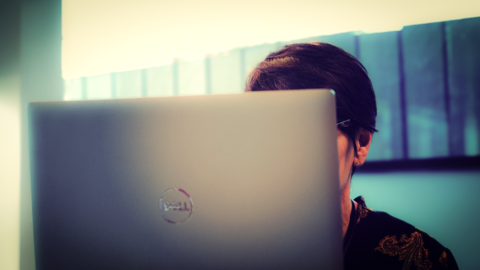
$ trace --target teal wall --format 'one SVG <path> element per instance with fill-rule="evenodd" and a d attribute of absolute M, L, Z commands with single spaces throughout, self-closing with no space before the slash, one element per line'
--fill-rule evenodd
<path fill-rule="evenodd" d="M 432 236 L 442 244 L 451 250 L 457 261 L 459 268 L 465 270 L 472 269 L 480 269 L 477 257 L 480 252 L 480 230 L 478 229 L 480 221 L 480 213 L 477 196 L 480 189 L 480 170 L 476 171 L 450 172 L 402 172 L 380 173 L 358 173 L 352 178 L 351 198 L 361 195 L 365 198 L 367 206 L 377 211 L 384 211 L 413 225 L 423 230 Z"/>

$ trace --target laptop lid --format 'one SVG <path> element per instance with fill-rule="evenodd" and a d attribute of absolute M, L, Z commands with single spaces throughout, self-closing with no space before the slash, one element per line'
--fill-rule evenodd
<path fill-rule="evenodd" d="M 326 90 L 296 90 L 220 95 L 171 97 L 123 100 L 33 103 L 29 106 L 31 139 L 33 216 L 36 263 L 38 269 L 310 269 L 315 268 L 342 269 L 342 246 L 334 92 Z"/>

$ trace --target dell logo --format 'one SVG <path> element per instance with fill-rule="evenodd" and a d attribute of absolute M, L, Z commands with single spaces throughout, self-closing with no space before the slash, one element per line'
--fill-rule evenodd
<path fill-rule="evenodd" d="M 164 219 L 168 222 L 172 224 L 181 224 L 187 222 L 191 218 L 193 211 L 193 201 L 189 194 L 185 190 L 178 188 L 170 188 L 165 191 L 162 195 L 160 199 L 159 204 L 160 211 Z"/>
<path fill-rule="evenodd" d="M 165 202 L 163 203 L 164 209 L 164 211 L 171 211 L 169 210 L 178 211 L 190 211 L 190 209 L 188 209 L 187 202 L 183 202 L 183 206 L 182 207 L 182 202 Z"/>

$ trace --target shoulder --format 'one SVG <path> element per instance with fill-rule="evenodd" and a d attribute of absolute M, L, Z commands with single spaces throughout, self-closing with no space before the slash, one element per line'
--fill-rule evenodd
<path fill-rule="evenodd" d="M 359 269 L 365 268 L 374 269 L 458 269 L 454 258 L 450 251 L 429 235 L 408 223 L 394 217 L 384 212 L 374 211 L 368 208 L 362 196 L 355 199 L 357 203 L 355 226 L 352 236 L 351 243 L 345 257 L 345 269 Z M 360 268 L 354 266 L 363 266 Z"/>

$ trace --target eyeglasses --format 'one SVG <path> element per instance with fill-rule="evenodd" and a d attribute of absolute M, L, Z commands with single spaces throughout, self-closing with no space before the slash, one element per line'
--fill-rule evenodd
<path fill-rule="evenodd" d="M 336 124 L 338 128 L 339 127 L 345 127 L 345 128 L 350 126 L 351 122 L 350 123 L 350 119 L 346 120 L 340 122 Z"/>

